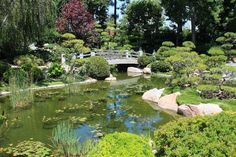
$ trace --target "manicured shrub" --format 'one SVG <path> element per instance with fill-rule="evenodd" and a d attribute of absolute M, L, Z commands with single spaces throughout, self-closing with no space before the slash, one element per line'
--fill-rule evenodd
<path fill-rule="evenodd" d="M 66 33 L 62 35 L 62 38 L 66 40 L 69 40 L 76 39 L 76 36 L 74 34 L 70 33 Z"/>
<path fill-rule="evenodd" d="M 148 140 L 145 139 L 136 135 L 128 133 L 112 133 L 114 134 L 109 134 L 102 139 L 88 155 L 90 157 L 154 157 L 154 155 L 151 148 L 148 143 Z"/>
<path fill-rule="evenodd" d="M 108 63 L 103 57 L 95 56 L 94 57 L 90 57 L 88 61 L 85 66 L 86 66 L 86 68 L 88 76 L 96 79 L 104 79 L 110 75 L 110 68 Z"/>
<path fill-rule="evenodd" d="M 16 57 L 14 60 L 14 64 L 19 65 L 27 64 L 42 65 L 44 64 L 44 61 L 41 59 L 33 55 L 23 55 Z"/>
<path fill-rule="evenodd" d="M 61 65 L 57 63 L 53 63 L 55 64 L 52 64 L 50 68 L 48 69 L 48 73 L 50 77 L 54 78 L 58 78 L 64 74 L 65 72 L 65 71 Z"/>
<path fill-rule="evenodd" d="M 3 75 L 10 67 L 8 64 L 2 61 L 0 61 L 0 77 L 4 76 Z"/>
<path fill-rule="evenodd" d="M 138 59 L 138 64 L 142 67 L 146 67 L 146 66 L 154 61 L 154 58 L 152 56 L 142 55 L 144 56 L 140 56 Z"/>
<path fill-rule="evenodd" d="M 174 47 L 176 45 L 172 42 L 170 41 L 166 41 L 162 43 L 162 46 L 170 47 Z"/>
<path fill-rule="evenodd" d="M 221 49 L 223 48 L 217 47 L 211 47 L 208 52 L 208 54 L 212 55 L 213 56 L 224 55 L 225 54 L 223 50 Z"/>
<path fill-rule="evenodd" d="M 235 130 L 236 122 L 236 113 L 223 113 L 213 116 L 200 117 L 190 118 L 183 118 L 166 124 L 156 131 L 154 136 L 157 149 L 157 156 L 160 157 L 165 156 L 172 157 L 176 157 L 205 156 L 212 157 L 229 156 L 233 156 L 233 153 L 235 153 L 236 137 L 236 128 Z"/>
<path fill-rule="evenodd" d="M 152 72 L 167 72 L 171 71 L 171 67 L 170 63 L 163 61 L 156 61 L 155 63 L 154 61 L 151 65 L 151 68 Z"/>
<path fill-rule="evenodd" d="M 190 41 L 185 41 L 184 43 L 183 41 L 183 46 L 186 47 L 190 48 L 191 49 L 195 49 L 196 47 L 194 43 Z"/>
<path fill-rule="evenodd" d="M 171 64 L 173 71 L 172 70 L 173 74 L 172 76 L 169 80 L 169 84 L 173 86 L 175 86 L 177 85 L 184 88 L 184 87 L 195 86 L 200 83 L 201 77 L 199 74 L 201 74 L 207 67 L 204 63 L 204 62 L 199 55 L 195 52 L 180 52 L 182 53 L 178 53 L 175 55 L 168 57 L 165 61 L 169 62 Z"/>
<path fill-rule="evenodd" d="M 85 66 L 85 64 L 87 61 L 87 59 L 76 59 L 75 62 L 75 66 L 78 67 L 82 67 L 84 64 Z"/>

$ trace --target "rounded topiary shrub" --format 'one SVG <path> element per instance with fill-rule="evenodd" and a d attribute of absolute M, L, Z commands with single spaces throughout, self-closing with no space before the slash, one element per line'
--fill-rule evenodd
<path fill-rule="evenodd" d="M 167 72 L 171 71 L 171 66 L 169 62 L 161 61 L 156 61 L 155 63 L 154 61 L 151 65 L 151 70 L 154 72 Z"/>
<path fill-rule="evenodd" d="M 154 61 L 154 58 L 152 56 L 142 55 L 144 56 L 140 56 L 138 59 L 138 63 L 140 66 L 141 67 L 146 67 L 146 66 Z"/>
<path fill-rule="evenodd" d="M 107 61 L 103 57 L 95 56 L 94 57 L 90 57 L 86 63 L 86 69 L 88 76 L 93 78 L 101 80 L 107 78 L 105 77 L 109 77 L 110 73 L 110 67 Z"/>
<path fill-rule="evenodd" d="M 144 138 L 134 134 L 126 133 L 112 133 L 114 134 L 109 134 L 102 139 L 88 155 L 90 157 L 154 157 L 154 155 L 151 148 L 148 143 L 148 140 L 144 139 Z"/>
<path fill-rule="evenodd" d="M 155 141 L 157 149 L 158 154 L 156 155 L 159 157 L 165 156 L 172 157 L 181 157 L 185 156 L 188 157 L 193 156 L 206 157 L 227 157 L 234 156 L 236 151 L 236 128 L 235 130 L 236 122 L 236 113 L 223 113 L 213 116 L 200 117 L 190 118 L 183 118 L 176 121 L 170 122 L 163 126 L 155 132 Z"/>

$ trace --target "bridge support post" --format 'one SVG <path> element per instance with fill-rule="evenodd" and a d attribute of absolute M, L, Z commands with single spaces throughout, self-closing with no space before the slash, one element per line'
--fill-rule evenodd
<path fill-rule="evenodd" d="M 139 52 L 139 56 L 143 56 L 143 52 L 141 48 L 138 52 Z"/>
<path fill-rule="evenodd" d="M 125 52 L 126 58 L 129 58 L 129 51 L 127 49 Z"/>
<path fill-rule="evenodd" d="M 92 52 L 90 53 L 91 57 L 96 55 L 96 53 L 94 52 Z"/>
<path fill-rule="evenodd" d="M 80 59 L 83 59 L 84 57 L 83 53 L 82 53 L 79 55 Z"/>

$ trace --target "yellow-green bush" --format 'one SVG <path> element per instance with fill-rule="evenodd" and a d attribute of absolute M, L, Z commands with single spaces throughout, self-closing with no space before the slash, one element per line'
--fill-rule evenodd
<path fill-rule="evenodd" d="M 112 133 L 114 134 L 109 134 L 102 139 L 88 155 L 90 157 L 154 157 L 154 155 L 151 148 L 148 143 L 148 140 L 140 136 L 128 133 Z"/>
<path fill-rule="evenodd" d="M 228 157 L 233 156 L 233 153 L 235 153 L 236 145 L 236 128 L 235 130 L 236 122 L 236 113 L 222 113 L 217 115 L 213 116 L 200 117 L 179 119 L 179 120 L 168 123 L 160 128 L 155 133 L 155 141 L 158 153 L 157 154 L 158 157 L 163 157 L 161 156 L 170 157 L 189 157 L 193 156 L 204 157 Z"/>

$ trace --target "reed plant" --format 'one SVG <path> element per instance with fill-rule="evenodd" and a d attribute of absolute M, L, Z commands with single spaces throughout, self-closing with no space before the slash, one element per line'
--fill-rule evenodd
<path fill-rule="evenodd" d="M 65 88 L 65 93 L 69 95 L 77 94 L 80 90 L 79 89 L 79 84 L 75 83 L 76 81 L 75 77 L 72 75 L 67 75 L 65 79 L 64 78 Z"/>
<path fill-rule="evenodd" d="M 52 142 L 54 147 L 56 148 L 58 155 L 68 157 L 85 157 L 90 150 L 94 147 L 94 142 L 90 140 L 84 141 L 86 142 L 81 143 L 75 129 L 73 127 L 69 122 L 63 122 L 59 124 L 58 124 L 56 128 L 53 129 L 52 138 Z"/>
<path fill-rule="evenodd" d="M 14 109 L 17 108 L 23 108 L 28 106 L 33 102 L 34 94 L 32 88 L 32 82 L 29 78 L 27 74 L 23 73 L 19 70 L 14 70 L 16 71 L 12 71 L 9 78 L 9 91 L 11 92 L 10 101 L 11 104 Z"/>

